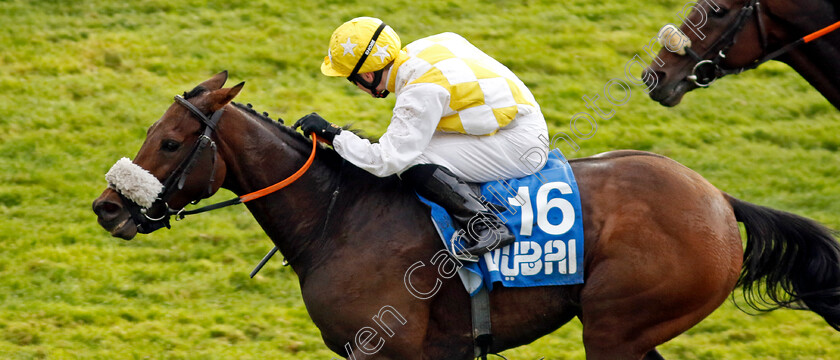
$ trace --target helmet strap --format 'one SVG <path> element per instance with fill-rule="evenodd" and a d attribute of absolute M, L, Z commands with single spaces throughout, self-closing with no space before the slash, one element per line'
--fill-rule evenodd
<path fill-rule="evenodd" d="M 355 84 L 358 84 L 365 88 L 369 90 L 374 97 L 379 98 L 385 98 L 390 92 L 386 89 L 380 91 L 376 89 L 382 79 L 385 68 L 373 72 L 374 78 L 372 82 L 368 82 L 363 79 L 361 75 L 355 74 L 347 78 L 349 81 Z"/>

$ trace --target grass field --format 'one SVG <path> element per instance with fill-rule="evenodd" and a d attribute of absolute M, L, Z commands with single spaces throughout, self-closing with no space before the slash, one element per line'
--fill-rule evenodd
<path fill-rule="evenodd" d="M 167 230 L 126 242 L 109 237 L 97 224 L 89 204 L 105 188 L 104 174 L 119 157 L 135 155 L 150 126 L 179 94 L 221 70 L 229 70 L 232 83 L 248 81 L 238 100 L 291 121 L 314 110 L 336 123 L 352 123 L 376 137 L 386 128 L 394 98 L 377 102 L 342 79 L 322 77 L 318 69 L 332 30 L 344 21 L 361 14 L 381 17 L 399 32 L 405 43 L 436 32 L 456 31 L 510 67 L 530 86 L 548 119 L 551 133 L 568 130 L 570 116 L 585 109 L 581 96 L 599 94 L 609 79 L 622 76 L 625 62 L 637 53 L 647 60 L 641 49 L 664 23 L 675 23 L 684 0 L 570 1 L 340 1 L 236 0 L 48 1 L 0 0 L 0 359 L 329 359 L 334 355 L 323 344 L 302 303 L 295 274 L 275 259 L 252 281 L 247 274 L 272 245 L 243 206 L 196 216 Z M 595 136 L 579 142 L 580 151 L 561 148 L 570 158 L 626 147 L 665 154 L 698 171 L 720 188 L 739 198 L 814 218 L 834 228 L 840 228 L 840 114 L 789 67 L 773 61 L 754 71 L 723 79 L 709 89 L 690 93 L 677 108 L 662 108 L 634 86 L 629 103 L 615 109 L 613 118 L 599 122 Z M 659 347 L 667 359 L 840 359 L 840 336 L 812 313 L 781 311 L 759 316 L 747 316 L 728 303 L 687 333 Z M 511 359 L 584 359 L 579 322 L 575 321 L 532 344 L 503 353 Z M 224 190 L 215 199 L 232 197 Z"/>

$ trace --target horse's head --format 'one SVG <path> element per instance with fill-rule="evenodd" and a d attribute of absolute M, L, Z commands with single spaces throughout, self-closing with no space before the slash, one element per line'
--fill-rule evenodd
<path fill-rule="evenodd" d="M 765 5 L 757 0 L 702 0 L 697 3 L 687 3 L 679 15 L 685 21 L 678 29 L 672 25 L 663 27 L 658 34 L 659 43 L 663 46 L 656 58 L 645 70 L 644 77 L 648 87 L 652 89 L 649 97 L 665 106 L 675 106 L 680 102 L 685 93 L 699 87 L 707 87 L 716 79 L 725 75 L 739 72 L 751 67 L 765 52 L 767 45 L 767 32 L 765 28 L 769 21 Z"/>
<path fill-rule="evenodd" d="M 97 214 L 99 224 L 114 236 L 129 240 L 139 232 L 148 233 L 165 226 L 169 227 L 169 218 L 176 209 L 181 209 L 189 203 L 211 196 L 221 187 L 227 170 L 224 161 L 217 150 L 214 133 L 226 106 L 240 91 L 244 82 L 230 88 L 222 88 L 227 78 L 226 70 L 202 83 L 183 97 L 179 96 L 158 121 L 149 128 L 146 139 L 134 160 L 122 159 L 113 166 L 106 176 L 110 186 L 93 202 L 93 211 Z"/>

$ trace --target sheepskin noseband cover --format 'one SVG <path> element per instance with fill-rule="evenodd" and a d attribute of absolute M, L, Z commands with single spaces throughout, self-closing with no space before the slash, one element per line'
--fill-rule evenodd
<path fill-rule="evenodd" d="M 163 184 L 154 176 L 150 172 L 135 164 L 127 158 L 123 157 L 115 163 L 107 173 L 105 177 L 111 187 L 127 198 L 144 208 L 149 208 L 155 201 L 163 189 Z"/>

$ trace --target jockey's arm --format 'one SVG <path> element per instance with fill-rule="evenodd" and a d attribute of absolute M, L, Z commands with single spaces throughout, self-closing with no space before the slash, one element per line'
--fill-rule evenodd
<path fill-rule="evenodd" d="M 361 138 L 350 131 L 343 131 L 333 139 L 333 147 L 343 158 L 357 166 L 379 177 L 384 177 L 399 173 L 407 168 L 427 147 L 444 112 L 449 107 L 449 93 L 439 85 L 431 84 L 412 84 L 405 87 L 397 98 L 390 124 L 377 143 Z"/>

